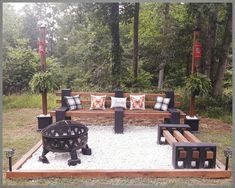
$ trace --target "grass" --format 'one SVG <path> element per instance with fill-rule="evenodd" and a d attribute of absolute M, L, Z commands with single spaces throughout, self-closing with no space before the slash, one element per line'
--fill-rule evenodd
<path fill-rule="evenodd" d="M 106 186 L 110 185 L 117 186 L 115 185 L 136 186 L 145 186 L 149 185 L 156 186 L 179 186 L 179 184 L 182 188 L 184 186 L 191 185 L 204 186 L 202 185 L 218 186 L 222 185 L 223 187 L 228 186 L 228 187 L 232 187 L 232 180 L 230 179 L 223 180 L 219 179 L 214 179 L 192 178 L 162 178 L 147 177 L 143 178 L 89 178 L 91 179 L 83 178 L 47 178 L 32 180 L 7 180 L 3 183 L 9 185 L 16 185 L 20 186 L 27 185 L 32 185 L 30 186 L 37 185 L 47 186 L 49 185 L 53 186 L 60 185 L 68 187 L 69 186 Z"/>
<path fill-rule="evenodd" d="M 4 96 L 3 99 L 3 106 L 4 110 L 6 110 L 14 108 L 20 109 L 23 108 L 41 108 L 41 95 L 37 94 L 26 93 L 19 95 L 20 94 L 15 94 L 8 96 Z M 55 94 L 48 93 L 47 97 L 48 99 L 48 109 L 53 109 L 59 106 L 60 105 L 56 104 L 56 98 Z"/>
<path fill-rule="evenodd" d="M 16 149 L 13 159 L 13 165 L 41 139 L 41 133 L 36 131 L 37 129 L 37 121 L 36 116 L 41 113 L 40 104 L 40 95 L 33 95 L 25 94 L 21 96 L 15 95 L 7 97 L 4 97 L 3 128 L 3 150 L 12 147 Z M 161 178 L 144 177 L 140 178 L 91 178 L 46 178 L 29 180 L 18 179 L 11 180 L 3 178 L 3 184 L 9 186 L 19 185 L 17 186 L 40 185 L 44 186 L 53 185 L 76 186 L 81 185 L 93 186 L 116 185 L 143 185 L 154 185 L 183 186 L 189 185 L 198 186 L 228 186 L 232 187 L 232 178 L 226 179 L 215 179 L 193 178 Z M 232 146 L 232 135 L 231 130 L 227 128 L 219 130 L 212 130 L 209 128 L 204 128 L 202 127 L 199 133 L 195 134 L 202 140 L 216 143 L 218 147 L 218 158 L 224 163 L 223 148 Z M 48 98 L 50 109 L 57 105 L 50 102 L 55 100 L 55 96 L 50 94 Z M 8 161 L 4 155 L 3 160 L 3 171 L 8 170 Z M 231 166 L 231 159 L 230 161 L 230 168 Z M 228 125 L 231 129 L 231 125 Z"/>

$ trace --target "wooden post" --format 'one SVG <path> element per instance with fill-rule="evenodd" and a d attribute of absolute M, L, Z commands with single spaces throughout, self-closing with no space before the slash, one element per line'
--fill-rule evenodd
<path fill-rule="evenodd" d="M 42 71 L 45 72 L 46 70 L 46 55 L 45 34 L 45 27 L 40 27 L 40 33 L 39 31 L 40 36 L 39 41 L 39 46 L 40 62 Z M 44 91 L 41 93 L 42 97 L 42 110 L 44 115 L 47 115 L 47 91 Z"/>
<path fill-rule="evenodd" d="M 193 32 L 193 41 L 192 56 L 192 69 L 191 73 L 194 74 L 196 73 L 198 68 L 199 62 L 199 60 L 196 60 L 194 56 L 194 49 L 196 41 L 200 40 L 199 39 L 199 31 L 200 31 L 199 29 L 195 29 Z M 190 117 L 194 117 L 196 113 L 195 110 L 196 106 L 195 101 L 195 95 L 193 94 L 191 94 L 190 99 L 190 104 L 189 113 Z"/>

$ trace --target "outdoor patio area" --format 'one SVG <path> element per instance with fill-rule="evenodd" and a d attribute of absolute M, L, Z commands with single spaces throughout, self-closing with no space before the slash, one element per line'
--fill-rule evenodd
<path fill-rule="evenodd" d="M 33 170 L 64 169 L 172 169 L 171 157 L 172 155 L 172 149 L 170 145 L 157 145 L 157 126 L 145 127 L 147 126 L 129 126 L 125 127 L 124 134 L 115 134 L 112 126 L 88 126 L 89 130 L 88 135 L 88 144 L 92 151 L 92 155 L 83 155 L 79 149 L 78 156 L 81 160 L 81 164 L 77 164 L 76 166 L 68 166 L 67 162 L 70 158 L 70 153 L 63 153 L 49 152 L 46 156 L 50 163 L 49 164 L 45 164 L 37 160 L 42 153 L 42 147 L 40 147 L 26 163 L 22 167 L 20 170 Z"/>

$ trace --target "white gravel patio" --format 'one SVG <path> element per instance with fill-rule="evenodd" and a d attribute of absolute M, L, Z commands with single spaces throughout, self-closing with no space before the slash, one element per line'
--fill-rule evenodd
<path fill-rule="evenodd" d="M 44 164 L 37 160 L 42 153 L 42 147 L 39 148 L 33 155 L 19 170 L 38 170 L 61 169 L 173 169 L 171 161 L 172 154 L 172 150 L 171 146 L 167 145 L 157 145 L 157 126 L 132 126 L 124 126 L 124 134 L 115 134 L 114 131 L 113 126 L 88 126 L 89 130 L 88 135 L 88 144 L 92 151 L 92 155 L 83 155 L 79 149 L 78 156 L 81 160 L 81 164 L 77 164 L 76 166 L 68 166 L 67 162 L 70 158 L 70 153 L 57 153 L 49 152 L 46 156 L 50 163 L 48 164 Z"/>

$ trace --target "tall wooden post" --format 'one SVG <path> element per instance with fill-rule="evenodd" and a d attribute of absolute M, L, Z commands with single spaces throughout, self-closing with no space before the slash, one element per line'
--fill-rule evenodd
<path fill-rule="evenodd" d="M 193 32 L 193 41 L 192 56 L 192 69 L 191 73 L 193 74 L 197 72 L 198 67 L 199 63 L 199 59 L 195 59 L 194 54 L 194 50 L 196 42 L 199 41 L 200 30 L 199 29 L 195 29 Z M 195 102 L 195 94 L 192 93 L 190 97 L 190 106 L 189 113 L 190 117 L 194 117 L 196 113 L 195 112 L 196 105 Z"/>
<path fill-rule="evenodd" d="M 45 27 L 41 26 L 43 27 L 40 27 L 39 32 L 40 37 L 39 40 L 39 46 L 40 62 L 42 71 L 45 72 L 46 70 L 46 53 L 45 36 Z M 47 115 L 47 91 L 44 91 L 41 93 L 42 97 L 42 110 L 44 115 Z"/>

